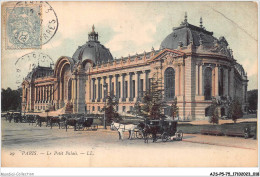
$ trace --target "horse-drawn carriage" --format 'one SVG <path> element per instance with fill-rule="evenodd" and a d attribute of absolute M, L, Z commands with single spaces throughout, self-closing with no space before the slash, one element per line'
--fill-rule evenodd
<path fill-rule="evenodd" d="M 84 114 L 64 114 L 59 116 L 61 121 L 61 128 L 65 128 L 67 132 L 67 129 L 72 126 L 73 128 L 74 126 L 74 131 L 87 129 L 88 130 L 96 130 L 98 129 L 98 125 L 93 124 L 94 118 L 92 117 L 88 117 Z"/>
<path fill-rule="evenodd" d="M 148 120 L 143 123 L 140 123 L 138 126 L 139 130 L 136 133 L 136 137 L 139 138 L 144 138 L 146 144 L 149 140 L 150 139 L 154 142 L 155 142 L 159 139 L 160 139 L 164 142 L 172 140 L 177 140 L 181 141 L 183 137 L 183 133 L 181 130 L 177 130 L 177 126 L 178 122 L 177 121 L 169 120 Z"/>
<path fill-rule="evenodd" d="M 138 123 L 140 124 L 125 124 L 117 123 L 113 121 L 111 124 L 111 130 L 117 130 L 119 134 L 119 139 L 123 139 L 123 132 L 129 131 L 129 139 L 132 139 L 134 135 L 136 137 L 134 138 L 143 139 L 144 139 L 147 144 L 150 139 L 154 142 L 155 142 L 159 139 L 160 139 L 164 142 L 172 140 L 182 140 L 183 136 L 183 132 L 181 130 L 177 130 L 177 121 L 169 120 L 147 120 L 143 121 Z"/>

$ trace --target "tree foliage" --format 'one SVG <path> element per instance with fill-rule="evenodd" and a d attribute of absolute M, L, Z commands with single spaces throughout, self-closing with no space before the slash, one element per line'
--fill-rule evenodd
<path fill-rule="evenodd" d="M 212 100 L 212 103 L 210 107 L 209 108 L 209 115 L 210 113 L 209 123 L 218 124 L 219 122 L 219 111 L 218 106 L 219 106 L 217 101 L 214 97 Z"/>
<path fill-rule="evenodd" d="M 230 115 L 232 119 L 234 122 L 235 124 L 237 120 L 237 119 L 242 117 L 243 116 L 242 107 L 238 99 L 235 99 L 231 101 L 230 108 L 229 107 L 230 111 Z"/>
<path fill-rule="evenodd" d="M 1 102 L 2 106 L 1 107 L 2 111 L 14 110 L 18 111 L 21 110 L 21 94 L 22 90 L 21 88 L 16 90 L 12 90 L 12 89 L 8 87 L 7 89 L 2 89 L 1 96 Z"/>
<path fill-rule="evenodd" d="M 118 102 L 115 98 L 114 96 L 107 96 L 106 101 L 105 112 L 106 118 L 106 122 L 110 124 L 113 121 L 118 122 L 122 119 L 116 110 L 115 107 L 118 106 Z M 104 111 L 104 110 L 105 109 L 101 110 Z"/>
<path fill-rule="evenodd" d="M 177 117 L 179 113 L 179 107 L 177 105 L 177 98 L 175 97 L 173 102 L 171 106 L 171 115 L 173 118 L 173 119 Z"/>
<path fill-rule="evenodd" d="M 257 110 L 258 102 L 258 89 L 254 89 L 256 90 L 251 90 L 247 92 L 248 97 L 249 109 L 250 110 Z"/>
<path fill-rule="evenodd" d="M 143 116 L 144 118 L 153 120 L 158 119 L 164 119 L 165 117 L 165 115 L 163 113 L 163 109 L 167 106 L 165 100 L 164 102 L 163 93 L 162 83 L 161 79 L 154 77 L 152 80 L 151 85 L 149 90 L 145 92 L 143 99 L 142 98 L 141 112 L 139 115 Z"/>

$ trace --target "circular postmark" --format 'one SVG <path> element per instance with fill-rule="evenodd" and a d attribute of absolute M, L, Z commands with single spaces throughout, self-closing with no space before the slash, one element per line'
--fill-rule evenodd
<path fill-rule="evenodd" d="M 56 32 L 58 28 L 58 19 L 56 14 L 54 10 L 48 2 L 38 1 L 21 1 L 16 3 L 14 7 L 7 7 L 6 10 L 7 20 L 6 24 L 7 44 L 7 48 L 16 49 L 16 48 L 20 49 L 31 48 L 41 48 L 41 46 L 45 44 L 52 39 Z"/>
<path fill-rule="evenodd" d="M 52 59 L 49 55 L 39 52 L 33 52 L 22 56 L 23 57 L 18 58 L 16 62 L 15 63 L 16 79 L 16 83 L 18 87 L 21 86 L 22 83 L 24 79 L 31 80 L 35 78 L 36 77 L 43 77 L 51 75 L 53 71 L 54 63 Z M 36 70 L 41 70 L 44 72 L 37 73 L 37 76 L 34 75 Z"/>

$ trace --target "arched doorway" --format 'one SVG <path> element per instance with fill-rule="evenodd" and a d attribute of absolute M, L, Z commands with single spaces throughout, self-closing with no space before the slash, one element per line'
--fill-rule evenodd
<path fill-rule="evenodd" d="M 65 102 L 69 102 L 67 101 L 71 100 L 71 75 L 72 75 L 70 70 L 70 66 L 67 64 L 62 68 L 61 79 L 62 90 L 61 99 L 64 100 Z"/>
<path fill-rule="evenodd" d="M 212 98 L 212 69 L 209 67 L 207 67 L 204 71 L 204 92 L 205 100 L 211 100 Z"/>
<path fill-rule="evenodd" d="M 164 75 L 164 81 L 165 99 L 168 100 L 172 100 L 174 98 L 175 94 L 175 72 L 173 68 L 170 67 L 166 69 Z"/>

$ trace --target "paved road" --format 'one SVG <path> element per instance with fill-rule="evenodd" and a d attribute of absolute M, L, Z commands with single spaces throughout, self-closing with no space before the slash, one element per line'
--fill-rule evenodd
<path fill-rule="evenodd" d="M 126 139 L 122 141 L 118 139 L 118 135 L 116 131 L 100 129 L 96 131 L 75 131 L 71 128 L 67 132 L 63 129 L 44 127 L 37 127 L 23 123 L 9 123 L 2 120 L 2 165 L 7 166 L 53 166 L 57 167 L 64 166 L 80 166 L 84 167 L 89 166 L 163 166 L 190 167 L 204 167 L 221 166 L 230 167 L 239 166 L 244 167 L 253 166 L 257 166 L 257 141 L 252 139 L 245 139 L 237 137 L 222 137 L 188 134 L 184 135 L 183 141 L 163 142 L 159 141 L 155 143 L 145 144 L 143 140 L 136 139 L 132 140 Z M 125 137 L 128 137 L 126 132 Z"/>

